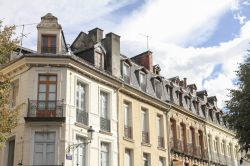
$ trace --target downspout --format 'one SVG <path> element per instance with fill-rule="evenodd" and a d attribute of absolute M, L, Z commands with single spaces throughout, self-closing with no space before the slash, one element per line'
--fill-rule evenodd
<path fill-rule="evenodd" d="M 204 125 L 206 138 L 208 153 L 208 166 L 212 165 L 210 163 L 210 157 L 211 159 L 210 153 L 211 155 L 210 150 L 210 145 L 209 147 L 210 144 L 208 140 L 208 136 L 206 128 L 206 124 Z M 205 121 L 205 123 L 206 123 L 206 122 Z"/>
<path fill-rule="evenodd" d="M 117 140 L 118 154 L 121 152 L 119 152 L 120 150 L 119 144 L 120 146 L 119 140 L 120 142 L 119 137 L 119 133 L 120 135 L 119 130 L 119 119 L 120 105 L 119 106 L 120 98 L 120 94 L 119 96 L 120 92 L 119 91 L 124 88 L 124 84 L 122 82 L 121 85 L 122 86 L 117 89 Z M 118 159 L 117 160 L 119 166 L 120 164 L 119 165 L 120 160 L 120 155 L 118 155 Z"/>
<path fill-rule="evenodd" d="M 169 136 L 170 130 L 169 125 L 168 114 L 170 111 L 172 107 L 172 106 L 171 104 L 169 108 L 166 112 L 166 117 L 167 123 L 166 121 L 167 129 L 167 137 L 168 151 L 168 162 L 171 162 L 167 164 L 169 165 L 173 165 L 171 164 L 172 162 L 170 161 L 173 161 L 169 158 L 171 157 L 170 152 L 171 148 L 170 150 L 170 143 Z"/>

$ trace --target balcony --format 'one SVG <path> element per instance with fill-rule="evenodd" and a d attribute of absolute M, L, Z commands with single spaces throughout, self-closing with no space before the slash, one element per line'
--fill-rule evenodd
<path fill-rule="evenodd" d="M 149 133 L 146 131 L 142 131 L 142 143 L 149 144 L 150 140 L 149 139 Z"/>
<path fill-rule="evenodd" d="M 110 132 L 110 120 L 102 117 L 100 117 L 100 130 L 103 131 Z"/>
<path fill-rule="evenodd" d="M 76 121 L 79 123 L 81 123 L 87 126 L 88 124 L 88 122 L 89 116 L 87 111 L 83 111 L 83 110 L 77 108 L 76 110 L 77 112 L 76 117 Z"/>
<path fill-rule="evenodd" d="M 166 147 L 164 145 L 164 137 L 160 136 L 158 136 L 158 147 L 162 148 Z"/>
<path fill-rule="evenodd" d="M 132 131 L 132 127 L 128 126 L 125 125 L 124 128 L 124 137 L 132 139 L 133 138 Z"/>
<path fill-rule="evenodd" d="M 172 151 L 180 153 L 184 153 L 184 147 L 182 141 L 174 139 L 175 138 L 170 138 L 170 147 Z"/>
<path fill-rule="evenodd" d="M 51 101 L 32 100 L 28 100 L 28 110 L 27 117 L 24 118 L 26 122 L 31 122 L 46 121 L 61 122 L 65 122 L 64 112 L 63 107 L 63 100 Z"/>

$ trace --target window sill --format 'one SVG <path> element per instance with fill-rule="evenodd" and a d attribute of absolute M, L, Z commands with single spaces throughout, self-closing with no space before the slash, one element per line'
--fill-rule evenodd
<path fill-rule="evenodd" d="M 77 126 L 85 129 L 89 129 L 89 126 L 86 125 L 78 122 L 75 122 L 75 126 Z"/>
<path fill-rule="evenodd" d="M 141 145 L 149 147 L 151 147 L 151 144 L 150 143 L 146 143 L 142 142 Z"/>
<path fill-rule="evenodd" d="M 131 138 L 125 137 L 124 135 L 123 139 L 129 142 L 134 143 L 134 140 Z"/>
<path fill-rule="evenodd" d="M 157 149 L 162 151 L 166 151 L 166 148 L 162 147 L 157 147 Z"/>
<path fill-rule="evenodd" d="M 99 130 L 99 133 L 112 136 L 113 134 L 112 133 L 107 131 Z"/>

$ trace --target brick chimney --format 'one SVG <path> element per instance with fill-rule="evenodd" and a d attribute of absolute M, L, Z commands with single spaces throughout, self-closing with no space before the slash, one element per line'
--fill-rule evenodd
<path fill-rule="evenodd" d="M 120 36 L 117 35 L 113 33 L 107 33 L 104 42 L 104 44 L 106 51 L 107 56 L 105 61 L 106 61 L 107 66 L 107 70 L 111 72 L 112 75 L 117 77 L 119 78 L 121 77 L 120 66 Z"/>
<path fill-rule="evenodd" d="M 151 51 L 147 51 L 145 52 L 144 52 L 138 55 L 131 58 L 131 60 L 132 60 L 139 65 L 143 66 L 150 71 L 153 72 L 153 60 L 152 53 Z"/>

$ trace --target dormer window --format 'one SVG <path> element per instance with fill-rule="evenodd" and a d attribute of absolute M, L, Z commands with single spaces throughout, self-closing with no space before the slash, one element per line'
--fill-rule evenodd
<path fill-rule="evenodd" d="M 157 98 L 161 99 L 162 95 L 162 91 L 161 82 L 157 79 L 155 79 L 155 91 Z"/>
<path fill-rule="evenodd" d="M 125 82 L 129 84 L 130 82 L 130 66 L 126 63 L 124 61 L 123 66 L 123 78 Z"/>
<path fill-rule="evenodd" d="M 213 110 L 211 108 L 209 111 L 209 116 L 212 121 L 213 121 Z"/>
<path fill-rule="evenodd" d="M 95 66 L 100 69 L 103 69 L 103 65 L 104 67 L 103 62 L 103 57 L 102 53 L 96 51 L 95 54 Z"/>
<path fill-rule="evenodd" d="M 176 91 L 176 96 L 178 100 L 179 98 L 179 105 L 182 106 L 183 106 L 182 97 L 182 93 L 180 91 Z"/>
<path fill-rule="evenodd" d="M 56 54 L 56 35 L 42 35 L 42 45 L 41 52 L 44 53 L 51 53 Z"/>
<path fill-rule="evenodd" d="M 145 92 L 146 92 L 146 74 L 142 72 L 139 72 L 139 80 L 141 89 Z"/>

